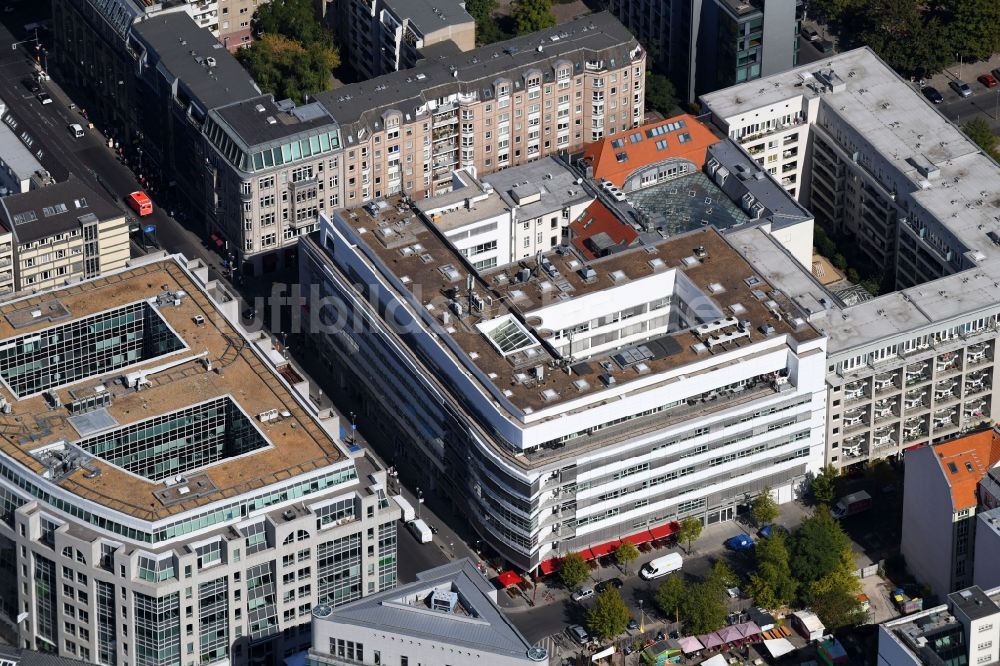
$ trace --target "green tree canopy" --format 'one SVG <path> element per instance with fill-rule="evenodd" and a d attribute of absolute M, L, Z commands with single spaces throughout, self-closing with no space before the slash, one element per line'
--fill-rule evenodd
<path fill-rule="evenodd" d="M 618 590 L 613 587 L 609 587 L 598 595 L 592 607 L 588 610 L 586 624 L 589 632 L 602 640 L 606 640 L 624 632 L 630 619 L 630 613 Z"/>
<path fill-rule="evenodd" d="M 810 602 L 811 584 L 838 571 L 850 573 L 853 569 L 853 556 L 850 540 L 838 522 L 834 520 L 826 506 L 821 504 L 814 515 L 803 521 L 792 541 L 790 566 L 792 573 L 803 587 L 802 594 L 805 601 Z"/>
<path fill-rule="evenodd" d="M 526 34 L 554 26 L 557 22 L 553 13 L 551 0 L 515 0 L 512 6 L 512 15 L 515 22 L 518 35 Z"/>
<path fill-rule="evenodd" d="M 680 521 L 677 537 L 679 541 L 687 543 L 687 551 L 690 555 L 692 543 L 700 537 L 703 526 L 701 520 L 693 517 L 686 517 Z"/>
<path fill-rule="evenodd" d="M 837 570 L 814 582 L 810 586 L 811 606 L 828 630 L 833 631 L 845 627 L 857 626 L 867 619 L 857 598 L 860 588 L 859 580 L 849 571 Z"/>
<path fill-rule="evenodd" d="M 994 0 L 943 0 L 944 21 L 950 33 L 952 50 L 967 57 L 980 60 L 987 60 L 993 53 L 1000 52 L 1000 4 Z"/>
<path fill-rule="evenodd" d="M 828 464 L 821 471 L 812 481 L 810 488 L 811 493 L 815 501 L 820 504 L 828 505 L 832 503 L 836 493 L 836 478 L 838 473 L 836 468 Z"/>
<path fill-rule="evenodd" d="M 724 626 L 727 612 L 724 590 L 720 590 L 718 586 L 709 581 L 689 586 L 682 609 L 683 615 L 687 623 L 687 631 L 692 634 L 699 634 L 714 631 Z"/>
<path fill-rule="evenodd" d="M 723 559 L 719 559 L 714 562 L 706 580 L 708 582 L 723 592 L 729 588 L 735 587 L 739 585 L 739 578 L 730 566 Z"/>
<path fill-rule="evenodd" d="M 1000 152 L 997 148 L 997 137 L 993 132 L 989 124 L 985 119 L 977 117 L 963 125 L 963 129 L 970 139 L 995 160 L 1000 160 Z"/>
<path fill-rule="evenodd" d="M 769 539 L 759 541 L 755 547 L 756 570 L 751 574 L 747 592 L 760 607 L 773 609 L 781 607 L 794 599 L 797 585 L 795 579 L 791 575 L 789 567 L 789 555 L 786 538 L 783 533 L 775 531 Z"/>
<path fill-rule="evenodd" d="M 615 550 L 615 558 L 618 563 L 627 570 L 630 563 L 638 558 L 640 555 L 638 548 L 633 544 L 626 540 L 621 543 Z"/>
<path fill-rule="evenodd" d="M 681 609 L 687 597 L 687 586 L 682 574 L 675 574 L 667 577 L 660 585 L 655 594 L 655 603 L 661 612 L 679 622 Z"/>
<path fill-rule="evenodd" d="M 647 108 L 652 109 L 662 114 L 666 117 L 673 115 L 677 106 L 677 95 L 674 85 L 666 76 L 647 70 L 645 82 L 645 103 Z"/>
<path fill-rule="evenodd" d="M 578 553 L 569 553 L 563 560 L 560 570 L 560 578 L 567 588 L 573 589 L 580 585 L 590 574 L 589 566 L 582 556 Z"/>
<path fill-rule="evenodd" d="M 779 514 L 778 504 L 772 496 L 772 492 L 770 487 L 765 487 L 757 497 L 755 497 L 751 504 L 751 513 L 757 525 L 761 526 L 772 523 L 776 519 Z"/>
<path fill-rule="evenodd" d="M 236 56 L 263 91 L 273 93 L 277 99 L 291 98 L 300 102 L 307 96 L 332 88 L 332 70 L 339 65 L 339 56 L 331 46 L 315 43 L 306 45 L 278 34 L 265 34 L 254 41 L 249 47 L 238 50 Z"/>
<path fill-rule="evenodd" d="M 272 0 L 269 2 L 260 4 L 254 15 L 253 26 L 256 35 L 278 34 L 306 45 L 320 42 L 332 48 L 332 35 L 319 19 L 312 0 Z"/>

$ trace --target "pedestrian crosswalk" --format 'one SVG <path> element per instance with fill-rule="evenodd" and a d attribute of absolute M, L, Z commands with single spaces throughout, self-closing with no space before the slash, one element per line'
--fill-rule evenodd
<path fill-rule="evenodd" d="M 549 658 L 549 663 L 558 663 L 559 658 L 563 649 L 561 645 L 561 637 L 558 635 L 551 635 L 544 638 L 537 642 L 536 646 L 544 649 Z"/>

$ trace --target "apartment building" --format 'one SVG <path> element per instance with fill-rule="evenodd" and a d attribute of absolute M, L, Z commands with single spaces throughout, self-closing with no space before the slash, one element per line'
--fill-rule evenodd
<path fill-rule="evenodd" d="M 385 495 L 385 471 L 360 448 L 347 449 L 338 441 L 339 420 L 309 400 L 309 387 L 263 337 L 250 337 L 237 326 L 239 301 L 208 278 L 207 267 L 179 256 L 138 259 L 123 270 L 0 305 L 0 378 L 3 382 L 0 489 L 4 510 L 0 527 L 6 575 L 17 582 L 5 607 L 16 609 L 20 646 L 100 664 L 275 664 L 308 646 L 310 611 L 319 603 L 338 605 L 395 586 L 396 523 L 399 513 Z"/>
<path fill-rule="evenodd" d="M 130 257 L 129 230 L 124 211 L 76 178 L 72 177 L 66 181 L 22 194 L 0 198 L 0 222 L 13 233 L 13 291 L 43 291 L 125 268 Z M 0 259 L 0 271 L 4 265 Z"/>
<path fill-rule="evenodd" d="M 417 574 L 417 581 L 335 609 L 328 606 L 318 606 L 313 612 L 313 643 L 308 655 L 309 663 L 328 666 L 376 666 L 381 664 L 438 663 L 443 657 L 452 666 L 472 666 L 483 663 L 499 666 L 548 666 L 549 658 L 545 649 L 532 646 L 497 606 L 497 589 L 468 558 L 464 558 Z"/>
<path fill-rule="evenodd" d="M 644 110 L 645 52 L 632 35 L 611 15 L 602 11 L 550 29 L 462 53 L 443 43 L 423 49 L 424 60 L 414 67 L 317 95 L 317 99 L 340 124 L 344 149 L 345 207 L 404 193 L 414 198 L 451 189 L 453 170 L 472 168 L 479 176 L 561 152 L 579 150 L 585 143 L 628 130 L 641 122 Z"/>
<path fill-rule="evenodd" d="M 977 513 L 981 504 L 979 486 L 990 470 L 1000 459 L 1000 434 L 993 430 L 987 430 L 931 446 L 909 450 L 904 457 L 906 472 L 905 479 L 901 551 L 906 560 L 908 570 L 940 597 L 973 584 L 975 566 Z"/>
<path fill-rule="evenodd" d="M 895 279 L 896 291 L 849 302 L 819 284 L 809 271 L 787 262 L 773 240 L 753 230 L 739 233 L 735 243 L 754 265 L 769 267 L 768 277 L 809 313 L 808 319 L 829 337 L 827 377 L 829 388 L 827 461 L 841 468 L 901 454 L 908 447 L 945 440 L 989 422 L 996 408 L 992 384 L 1000 304 L 994 284 L 1000 283 L 1000 209 L 988 194 L 1000 175 L 1000 169 L 868 48 L 835 55 L 820 65 L 807 66 L 701 97 L 715 124 L 767 169 L 814 214 L 818 224 L 848 233 L 852 242 Z"/>
<path fill-rule="evenodd" d="M 429 0 L 342 0 L 338 2 L 331 0 L 320 3 L 326 18 L 337 32 L 343 55 L 363 80 L 399 70 L 414 67 L 421 58 L 420 51 L 426 47 L 444 42 L 460 51 L 468 51 L 475 48 L 475 23 L 461 2 L 440 3 Z"/>
<path fill-rule="evenodd" d="M 982 665 L 995 663 L 1000 657 L 1000 588 L 987 589 L 972 586 L 947 596 L 948 603 L 878 625 L 877 666 L 930 666 L 944 664 Z"/>
<path fill-rule="evenodd" d="M 681 99 L 693 102 L 700 95 L 726 87 L 778 73 L 796 66 L 798 56 L 798 34 L 802 11 L 802 0 L 670 0 L 663 2 L 648 0 L 613 0 L 608 8 L 650 50 L 656 68 L 663 71 L 672 80 Z"/>
<path fill-rule="evenodd" d="M 784 502 L 793 498 L 806 474 L 819 468 L 823 449 L 825 339 L 714 228 L 705 228 L 665 240 L 658 232 L 643 233 L 641 245 L 594 260 L 564 246 L 508 267 L 477 271 L 440 231 L 396 197 L 383 203 L 322 216 L 320 234 L 302 238 L 301 283 L 316 286 L 308 324 L 316 360 L 330 367 L 341 388 L 361 403 L 360 416 L 384 431 L 385 455 L 398 467 L 418 470 L 420 488 L 449 497 L 478 533 L 516 567 L 550 572 L 560 556 L 579 550 L 593 558 L 627 536 L 637 543 L 670 533 L 677 518 L 693 515 L 709 523 L 727 520 L 766 485 Z"/>

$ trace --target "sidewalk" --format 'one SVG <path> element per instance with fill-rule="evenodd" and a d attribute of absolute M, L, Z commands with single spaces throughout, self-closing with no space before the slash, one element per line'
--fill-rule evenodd
<path fill-rule="evenodd" d="M 994 55 L 987 61 L 968 62 L 960 63 L 956 62 L 949 65 L 940 72 L 924 81 L 924 85 L 932 86 L 944 93 L 950 82 L 961 79 L 973 86 L 978 76 L 1000 67 L 1000 53 Z"/>

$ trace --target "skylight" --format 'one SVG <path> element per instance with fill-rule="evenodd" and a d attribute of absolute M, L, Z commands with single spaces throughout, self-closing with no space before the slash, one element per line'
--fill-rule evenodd
<path fill-rule="evenodd" d="M 513 317 L 508 315 L 479 325 L 480 329 L 496 348 L 505 356 L 514 352 L 535 346 L 537 343 L 527 330 Z"/>

